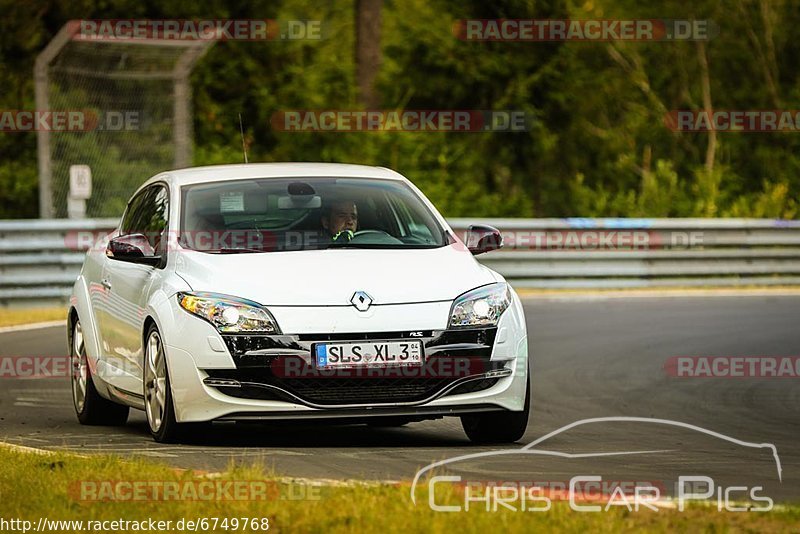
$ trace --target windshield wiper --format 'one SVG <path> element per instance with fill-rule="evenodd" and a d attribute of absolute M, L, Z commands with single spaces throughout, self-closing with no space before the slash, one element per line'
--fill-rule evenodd
<path fill-rule="evenodd" d="M 263 253 L 268 251 L 259 249 L 245 248 L 220 248 L 216 249 L 205 250 L 202 252 L 221 254 L 228 254 L 251 253 Z"/>
<path fill-rule="evenodd" d="M 347 242 L 334 242 L 324 247 L 324 249 L 341 248 L 368 249 L 398 249 L 407 248 L 409 245 L 390 243 L 363 243 L 355 244 Z"/>

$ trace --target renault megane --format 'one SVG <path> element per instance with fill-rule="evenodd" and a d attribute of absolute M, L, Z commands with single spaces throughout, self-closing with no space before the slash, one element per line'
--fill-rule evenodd
<path fill-rule="evenodd" d="M 143 409 L 155 441 L 176 441 L 209 422 L 319 419 L 386 426 L 456 415 L 473 442 L 510 442 L 521 438 L 528 422 L 530 390 L 526 325 L 519 297 L 502 276 L 477 262 L 473 256 L 500 248 L 502 237 L 495 228 L 473 225 L 461 240 L 425 196 L 408 179 L 388 169 L 353 165 L 292 163 L 211 166 L 165 172 L 148 179 L 133 195 L 117 228 L 89 251 L 72 293 L 68 324 L 73 400 L 81 424 L 124 425 L 130 408 Z"/>

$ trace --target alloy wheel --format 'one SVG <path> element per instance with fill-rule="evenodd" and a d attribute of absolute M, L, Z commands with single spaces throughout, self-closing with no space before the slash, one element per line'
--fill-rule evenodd
<path fill-rule="evenodd" d="M 80 413 L 83 411 L 86 399 L 87 384 L 88 376 L 88 365 L 82 329 L 80 321 L 76 321 L 73 333 L 73 344 L 71 354 L 71 379 L 73 398 L 76 411 Z"/>
<path fill-rule="evenodd" d="M 145 367 L 145 377 L 144 388 L 147 419 L 153 433 L 160 431 L 166 411 L 166 390 L 167 386 L 165 354 L 162 341 L 158 332 L 152 331 L 149 336 L 146 344 Z"/>

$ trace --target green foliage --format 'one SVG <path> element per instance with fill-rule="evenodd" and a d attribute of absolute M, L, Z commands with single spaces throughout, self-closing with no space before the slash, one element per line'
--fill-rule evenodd
<path fill-rule="evenodd" d="M 791 197 L 788 184 L 784 182 L 774 183 L 765 181 L 763 185 L 763 191 L 738 197 L 724 214 L 725 216 L 740 217 L 773 218 L 793 219 L 798 217 L 798 203 L 796 199 Z"/>
<path fill-rule="evenodd" d="M 36 167 L 20 161 L 10 161 L 0 166 L 0 215 L 4 218 L 22 218 L 35 216 L 38 205 L 38 195 Z"/>

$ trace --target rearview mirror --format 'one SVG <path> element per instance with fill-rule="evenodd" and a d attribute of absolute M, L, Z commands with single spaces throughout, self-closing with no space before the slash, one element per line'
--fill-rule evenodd
<path fill-rule="evenodd" d="M 315 190 L 310 184 L 303 182 L 294 182 L 289 184 L 287 188 L 288 196 L 283 195 L 278 197 L 278 209 L 316 209 L 321 207 L 322 203 L 321 197 L 317 195 Z"/>
<path fill-rule="evenodd" d="M 472 254 L 476 255 L 499 249 L 503 246 L 502 236 L 499 230 L 493 227 L 485 225 L 473 225 L 469 227 L 467 238 L 467 247 Z"/>
<path fill-rule="evenodd" d="M 158 265 L 161 261 L 161 257 L 155 254 L 155 251 L 145 236 L 141 234 L 128 234 L 130 235 L 118 236 L 110 240 L 106 249 L 106 256 L 111 259 L 122 261 L 151 265 Z"/>
<path fill-rule="evenodd" d="M 322 207 L 322 200 L 319 195 L 303 196 L 298 195 L 296 196 L 278 196 L 278 209 L 316 209 Z"/>

